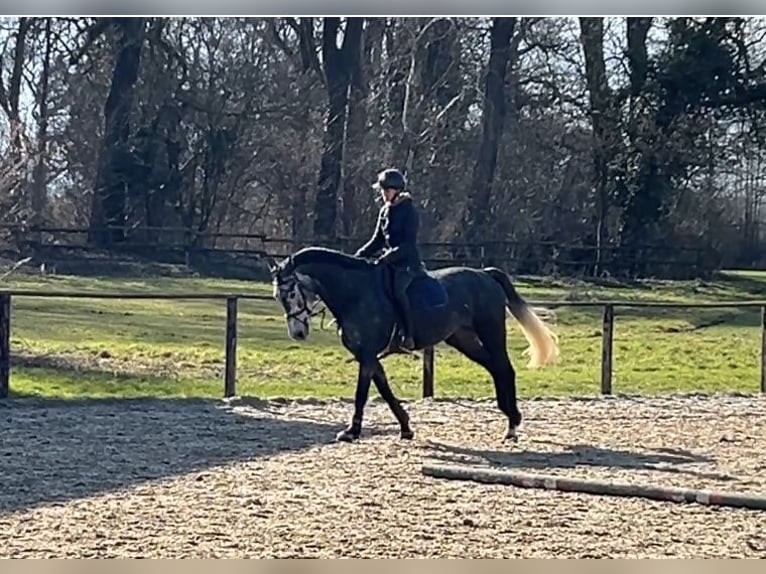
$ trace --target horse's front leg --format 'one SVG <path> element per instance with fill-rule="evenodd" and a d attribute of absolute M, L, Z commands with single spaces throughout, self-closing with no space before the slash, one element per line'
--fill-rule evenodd
<path fill-rule="evenodd" d="M 400 437 L 403 439 L 412 439 L 414 435 L 409 423 L 409 417 L 398 399 L 394 394 L 389 384 L 383 367 L 379 361 L 375 361 L 375 369 L 373 375 L 373 380 L 381 396 L 386 402 L 396 418 L 400 426 Z"/>
<path fill-rule="evenodd" d="M 364 410 L 368 397 L 371 380 L 374 369 L 369 363 L 360 361 L 355 396 L 355 402 L 354 413 L 350 425 L 345 429 L 339 432 L 336 436 L 336 441 L 351 442 L 360 437 Z"/>

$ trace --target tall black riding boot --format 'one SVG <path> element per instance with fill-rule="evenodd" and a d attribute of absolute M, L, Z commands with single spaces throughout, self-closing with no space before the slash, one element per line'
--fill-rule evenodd
<path fill-rule="evenodd" d="M 401 346 L 406 349 L 411 350 L 415 347 L 413 336 L 414 332 L 410 312 L 409 302 L 406 294 L 400 294 L 399 303 L 402 322 L 402 333 Z"/>

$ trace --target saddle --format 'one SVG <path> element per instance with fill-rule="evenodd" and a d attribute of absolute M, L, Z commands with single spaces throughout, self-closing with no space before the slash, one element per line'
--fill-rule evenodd
<path fill-rule="evenodd" d="M 446 306 L 448 299 L 447 292 L 441 281 L 431 275 L 429 271 L 425 270 L 413 276 L 407 289 L 407 293 L 412 311 L 425 311 Z M 394 290 L 394 284 L 395 274 L 405 272 L 397 269 L 387 264 L 381 264 L 382 270 L 383 291 L 385 296 L 392 304 L 396 305 L 396 298 Z"/>
<path fill-rule="evenodd" d="M 445 288 L 439 280 L 433 277 L 428 271 L 424 270 L 413 276 L 407 289 L 411 312 L 413 313 L 432 310 L 446 306 L 449 299 Z M 420 356 L 411 350 L 402 348 L 399 344 L 400 340 L 401 320 L 397 313 L 388 346 L 378 357 L 379 360 L 393 354 L 407 354 L 416 357 Z M 394 290 L 395 273 L 405 272 L 385 263 L 381 265 L 383 289 L 384 296 L 397 308 L 397 302 Z"/>

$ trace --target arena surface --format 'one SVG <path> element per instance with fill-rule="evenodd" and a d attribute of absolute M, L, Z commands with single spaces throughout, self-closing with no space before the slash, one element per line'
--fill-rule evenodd
<path fill-rule="evenodd" d="M 392 415 L 381 401 L 370 401 L 363 438 L 356 444 L 334 444 L 333 437 L 352 413 L 349 401 L 197 401 L 193 400 L 55 401 L 24 399 L 0 402 L 0 557 L 760 557 L 766 557 L 766 512 L 546 491 L 433 479 L 420 475 L 423 461 L 513 468 L 532 472 L 766 494 L 766 397 L 723 396 L 522 401 L 525 422 L 518 446 L 501 441 L 506 424 L 491 401 L 418 401 L 407 405 L 416 435 L 414 442 L 400 441 Z"/>

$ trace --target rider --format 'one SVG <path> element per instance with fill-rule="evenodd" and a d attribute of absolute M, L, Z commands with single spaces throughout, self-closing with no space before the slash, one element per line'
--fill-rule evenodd
<path fill-rule="evenodd" d="M 378 173 L 377 180 L 372 187 L 381 193 L 384 203 L 379 212 L 377 224 L 370 240 L 355 252 L 358 257 L 369 257 L 385 247 L 385 251 L 376 261 L 391 264 L 394 270 L 394 290 L 403 320 L 402 346 L 410 350 L 414 349 L 413 332 L 409 301 L 407 295 L 407 289 L 413 278 L 425 271 L 425 267 L 421 259 L 418 246 L 418 234 L 420 223 L 420 215 L 409 192 L 405 191 L 407 183 L 403 174 L 397 169 L 386 169 Z"/>

